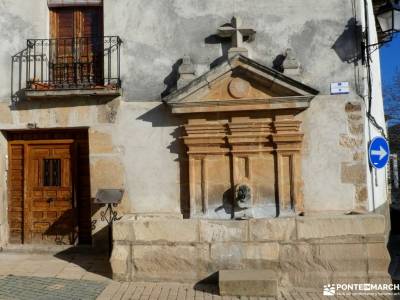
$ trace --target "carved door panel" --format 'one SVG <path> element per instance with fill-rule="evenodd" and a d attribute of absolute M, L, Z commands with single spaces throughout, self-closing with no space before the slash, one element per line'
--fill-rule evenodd
<path fill-rule="evenodd" d="M 61 244 L 74 244 L 77 237 L 77 229 L 74 199 L 73 174 L 73 143 L 69 141 L 61 142 L 54 144 L 42 144 L 28 145 L 27 150 L 27 156 L 26 169 L 27 173 L 26 182 L 26 198 L 24 210 L 24 241 L 32 243 Z"/>

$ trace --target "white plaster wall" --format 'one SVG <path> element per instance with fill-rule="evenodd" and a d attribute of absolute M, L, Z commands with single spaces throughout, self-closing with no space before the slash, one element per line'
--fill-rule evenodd
<path fill-rule="evenodd" d="M 386 133 L 386 124 L 384 116 L 384 111 L 381 80 L 379 51 L 374 47 L 369 50 L 373 51 L 371 58 L 371 70 L 372 92 L 372 97 L 371 114 Z M 367 179 L 369 199 L 369 210 L 373 211 L 383 206 L 388 201 L 387 190 L 387 168 L 376 170 L 372 169 L 372 173 L 369 167 L 369 163 L 367 161 Z M 367 11 L 369 27 L 369 44 L 373 44 L 377 43 L 377 35 L 375 29 L 375 19 L 372 8 L 372 0 L 367 0 Z M 382 135 L 379 129 L 366 117 L 365 137 L 366 136 L 366 150 L 367 152 L 369 143 L 374 137 Z M 366 108 L 368 106 L 368 101 L 367 88 L 366 86 L 364 96 Z M 363 20 L 363 26 L 365 26 L 365 22 Z M 366 73 L 364 73 L 365 79 L 366 81 Z"/>
<path fill-rule="evenodd" d="M 173 66 L 185 54 L 190 55 L 199 75 L 208 70 L 211 64 L 217 60 L 230 45 L 227 41 L 222 42 L 212 37 L 217 31 L 218 27 L 230 21 L 233 15 L 241 17 L 244 25 L 255 29 L 257 33 L 254 42 L 244 44 L 249 50 L 251 58 L 271 67 L 276 56 L 283 53 L 287 47 L 291 47 L 303 68 L 302 80 L 325 94 L 329 94 L 329 83 L 337 81 L 349 81 L 353 90 L 355 88 L 354 65 L 343 60 L 334 49 L 336 42 L 340 40 L 341 47 L 353 50 L 355 41 L 352 37 L 353 31 L 346 28 L 355 14 L 352 8 L 352 2 L 345 0 L 328 1 L 312 0 L 292 0 L 276 1 L 254 0 L 250 2 L 245 0 L 236 0 L 228 2 L 224 0 L 146 0 L 104 0 L 104 25 L 106 35 L 119 35 L 123 41 L 121 55 L 123 84 L 126 100 L 131 101 L 151 100 L 160 99 L 161 94 L 166 88 L 165 83 L 170 84 L 174 77 Z"/>
<path fill-rule="evenodd" d="M 0 40 L 2 41 L 0 47 L 0 68 L 1 72 L 0 89 L 0 101 L 9 101 L 11 92 L 10 90 L 11 72 L 11 56 L 25 49 L 27 44 L 27 39 L 42 38 L 47 38 L 49 25 L 48 14 L 47 1 L 43 0 L 16 1 L 10 0 L 0 0 Z"/>
<path fill-rule="evenodd" d="M 120 148 L 123 163 L 126 169 L 126 185 L 129 195 L 132 213 L 152 213 L 156 212 L 167 213 L 180 213 L 179 174 L 179 166 L 177 150 L 176 140 L 173 134 L 179 123 L 164 105 L 158 102 L 122 102 L 118 119 L 114 132 L 116 145 Z"/>
<path fill-rule="evenodd" d="M 352 161 L 352 153 L 347 149 L 340 146 L 340 136 L 348 133 L 347 116 L 345 113 L 345 104 L 353 99 L 348 96 L 339 95 L 337 96 L 318 96 L 312 100 L 310 108 L 298 116 L 303 122 L 302 129 L 305 135 L 302 154 L 302 166 L 304 205 L 305 211 L 321 211 L 325 210 L 344 211 L 353 209 L 354 201 L 355 188 L 353 184 L 343 183 L 341 176 L 341 162 Z"/>

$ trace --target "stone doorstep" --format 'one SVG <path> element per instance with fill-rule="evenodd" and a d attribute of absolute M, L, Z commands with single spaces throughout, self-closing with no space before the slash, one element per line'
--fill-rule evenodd
<path fill-rule="evenodd" d="M 225 296 L 270 296 L 274 297 L 278 296 L 278 275 L 276 272 L 269 270 L 219 270 L 219 287 L 220 295 Z"/>
<path fill-rule="evenodd" d="M 0 253 L 5 253 L 28 254 L 56 254 L 61 252 L 65 253 L 74 254 L 97 254 L 98 251 L 92 246 L 81 245 L 77 246 L 71 245 L 57 245 L 35 244 L 8 244 L 0 248 Z"/>

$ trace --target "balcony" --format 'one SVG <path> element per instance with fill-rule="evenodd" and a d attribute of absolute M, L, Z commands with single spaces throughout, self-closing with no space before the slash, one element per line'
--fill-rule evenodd
<path fill-rule="evenodd" d="M 120 48 L 122 40 L 117 36 L 99 37 L 58 38 L 54 39 L 28 39 L 26 48 L 12 57 L 11 80 L 11 96 L 14 103 L 25 99 L 32 100 L 36 99 L 78 96 L 92 96 L 115 97 L 120 95 L 121 82 L 120 77 Z"/>

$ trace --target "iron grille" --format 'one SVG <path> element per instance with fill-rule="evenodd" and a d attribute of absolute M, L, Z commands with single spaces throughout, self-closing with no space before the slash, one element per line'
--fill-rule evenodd
<path fill-rule="evenodd" d="M 47 39 L 31 39 L 27 40 L 27 48 L 12 57 L 11 92 L 13 101 L 18 100 L 21 90 L 48 90 L 67 89 L 118 88 L 121 86 L 120 73 L 120 48 L 122 41 L 118 36 L 106 36 L 104 37 L 82 37 Z"/>

